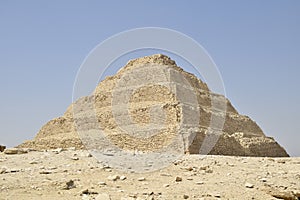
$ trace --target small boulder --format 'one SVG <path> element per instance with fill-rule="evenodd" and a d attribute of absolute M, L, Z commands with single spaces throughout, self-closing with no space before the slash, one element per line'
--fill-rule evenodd
<path fill-rule="evenodd" d="M 97 185 L 104 186 L 107 184 L 105 182 L 101 181 L 97 183 L 99 184 Z"/>
<path fill-rule="evenodd" d="M 67 190 L 69 190 L 76 187 L 75 184 L 76 183 L 72 180 L 71 180 L 67 182 L 66 182 L 62 189 Z"/>
<path fill-rule="evenodd" d="M 4 146 L 0 145 L 0 152 L 3 152 L 6 148 L 6 146 Z"/>
<path fill-rule="evenodd" d="M 28 150 L 20 148 L 8 148 L 4 150 L 4 153 L 10 155 L 19 154 L 23 154 L 28 153 Z"/>
<path fill-rule="evenodd" d="M 3 166 L 0 168 L 0 174 L 3 174 L 7 172 L 8 171 L 7 167 Z"/>
<path fill-rule="evenodd" d="M 85 195 L 94 195 L 98 194 L 98 192 L 92 191 L 88 189 L 84 189 L 86 190 L 82 190 L 80 195 L 82 196 Z"/>
<path fill-rule="evenodd" d="M 138 181 L 145 181 L 146 180 L 145 177 L 142 177 L 138 178 Z"/>
<path fill-rule="evenodd" d="M 245 183 L 245 187 L 248 188 L 254 188 L 254 185 L 250 183 Z"/>
<path fill-rule="evenodd" d="M 115 175 L 111 176 L 110 175 L 107 179 L 111 181 L 115 181 L 121 178 L 119 177 L 121 176 Z"/>
<path fill-rule="evenodd" d="M 182 178 L 178 176 L 175 178 L 176 183 L 177 182 L 181 182 L 182 180 Z"/>

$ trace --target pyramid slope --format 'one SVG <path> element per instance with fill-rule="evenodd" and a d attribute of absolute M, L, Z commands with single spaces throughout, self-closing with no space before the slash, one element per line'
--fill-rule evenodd
<path fill-rule="evenodd" d="M 99 83 L 95 90 L 93 95 L 81 98 L 69 106 L 64 115 L 50 121 L 44 125 L 33 140 L 25 142 L 18 146 L 40 149 L 77 147 L 75 148 L 84 148 L 85 140 L 78 137 L 78 132 L 86 132 L 100 127 L 105 132 L 105 136 L 115 145 L 123 149 L 145 151 L 156 151 L 167 145 L 178 145 L 171 140 L 179 134 L 183 135 L 185 153 L 197 154 L 201 151 L 201 147 L 210 129 L 212 118 L 217 117 L 216 112 L 224 115 L 225 122 L 222 130 L 218 130 L 219 138 L 216 144 L 208 154 L 218 155 L 251 156 L 270 156 L 275 157 L 288 156 L 285 150 L 272 138 L 266 136 L 258 125 L 247 116 L 240 115 L 227 99 L 221 95 L 212 93 L 206 84 L 193 75 L 178 67 L 175 62 L 165 55 L 159 54 L 136 59 L 130 61 L 113 76 L 107 78 Z M 140 136 L 147 136 L 147 140 L 127 134 L 126 130 Z M 159 84 L 147 84 L 154 76 Z M 98 141 L 94 147 L 105 146 L 104 142 Z M 226 106 L 226 111 L 222 111 L 222 101 Z M 118 107 L 124 104 L 126 98 L 127 107 Z M 165 114 L 159 115 L 161 109 Z M 97 123 L 93 120 L 87 119 L 96 118 Z M 130 121 L 127 117 L 130 112 Z M 197 124 L 193 121 L 197 118 Z M 126 96 L 128 92 L 130 96 Z"/>

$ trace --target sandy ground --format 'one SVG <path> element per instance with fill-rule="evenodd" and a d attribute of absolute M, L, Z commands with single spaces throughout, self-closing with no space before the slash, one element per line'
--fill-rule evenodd
<path fill-rule="evenodd" d="M 101 164 L 86 151 L 81 150 L 52 151 L 33 151 L 23 154 L 8 155 L 0 152 L 0 199 L 95 199 L 106 200 L 149 199 L 153 200 L 158 199 L 252 199 L 300 199 L 300 158 L 261 158 L 216 156 L 208 156 L 202 157 L 195 155 L 186 155 L 166 168 L 148 173 L 132 173 L 119 171 Z"/>

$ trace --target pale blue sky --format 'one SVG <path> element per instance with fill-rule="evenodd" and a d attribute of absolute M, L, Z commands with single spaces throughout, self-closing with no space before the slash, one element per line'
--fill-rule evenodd
<path fill-rule="evenodd" d="M 10 146 L 16 145 L 27 139 L 33 138 L 43 124 L 55 117 L 62 115 L 65 110 L 72 100 L 72 87 L 79 67 L 89 52 L 98 44 L 109 37 L 122 31 L 134 28 L 154 26 L 173 29 L 182 32 L 199 42 L 209 53 L 217 65 L 224 81 L 227 96 L 240 113 L 248 115 L 258 123 L 267 135 L 275 138 L 281 145 L 285 147 L 290 155 L 300 156 L 299 142 L 300 138 L 300 96 L 299 92 L 300 80 L 300 1 L 257 0 L 252 1 L 120 1 L 11 1 L 0 0 L 0 75 L 1 109 L 0 143 Z"/>

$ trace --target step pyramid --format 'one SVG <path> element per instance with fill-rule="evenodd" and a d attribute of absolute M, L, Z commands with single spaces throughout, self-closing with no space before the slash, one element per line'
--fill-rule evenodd
<path fill-rule="evenodd" d="M 93 94 L 79 99 L 67 108 L 63 116 L 51 120 L 42 127 L 33 140 L 26 141 L 18 147 L 41 149 L 64 148 L 72 147 L 93 149 L 108 148 L 112 145 L 127 151 L 139 151 L 143 152 L 156 151 L 169 147 L 184 153 L 195 154 L 227 155 L 238 156 L 258 156 L 281 157 L 288 156 L 287 152 L 272 138 L 265 135 L 260 127 L 247 116 L 239 114 L 227 98 L 222 95 L 214 93 L 209 89 L 208 85 L 192 74 L 185 71 L 176 65 L 175 61 L 164 55 L 158 54 L 135 59 L 130 61 L 113 76 L 107 77 L 99 83 Z"/>

